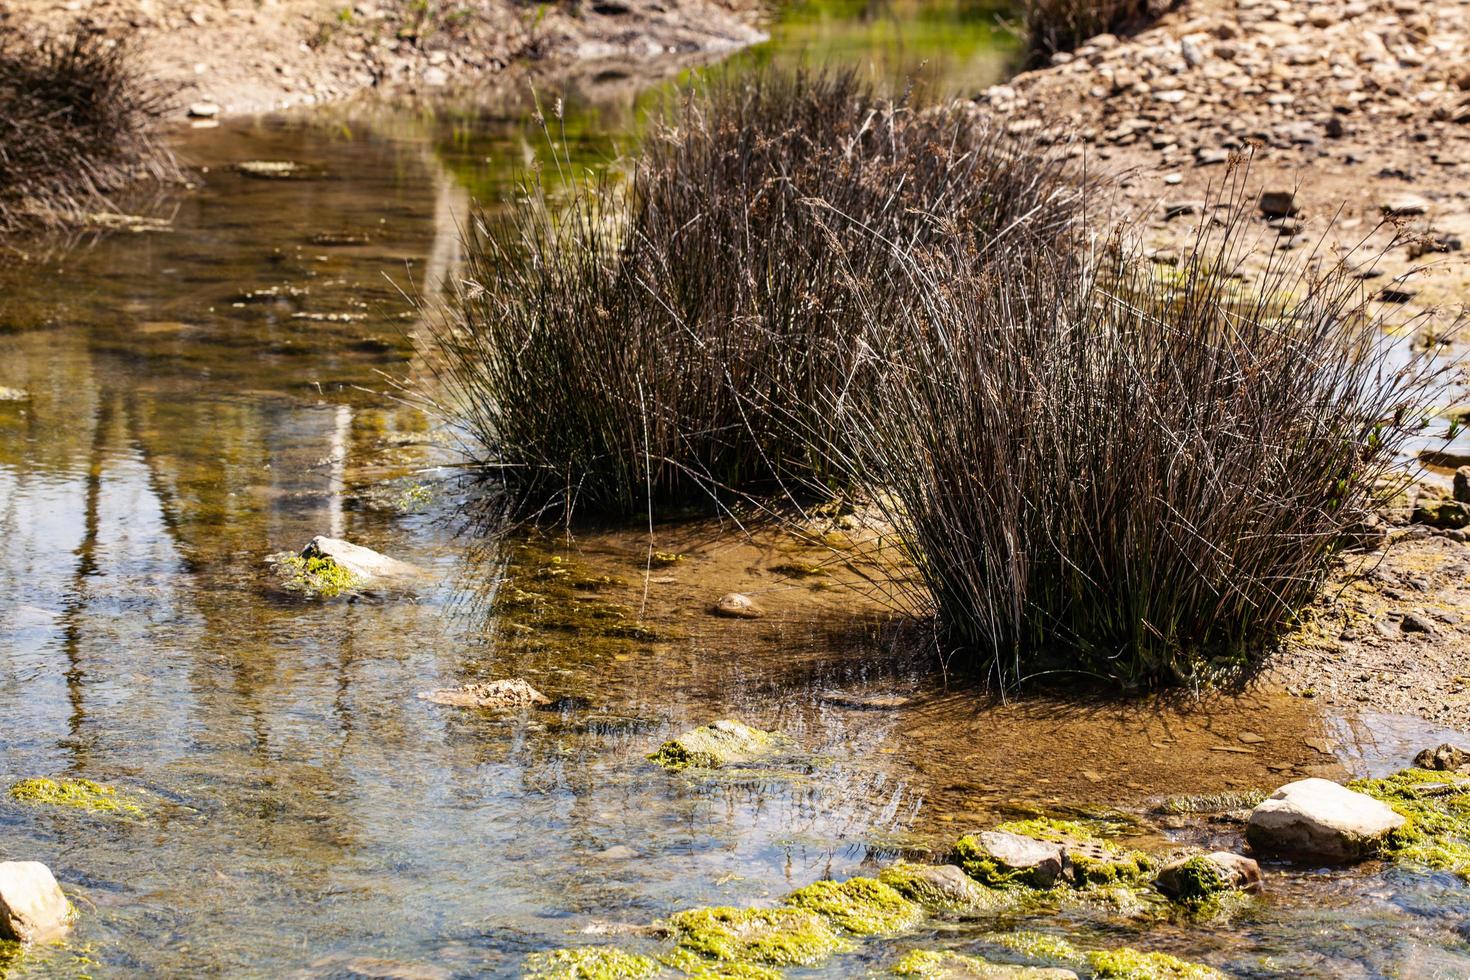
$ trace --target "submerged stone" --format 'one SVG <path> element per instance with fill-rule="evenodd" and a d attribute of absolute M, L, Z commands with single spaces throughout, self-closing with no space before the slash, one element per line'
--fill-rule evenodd
<path fill-rule="evenodd" d="M 796 748 L 795 741 L 783 734 L 759 730 L 736 720 L 722 719 L 705 726 L 688 731 L 666 742 L 648 758 L 664 768 L 675 771 L 693 767 L 713 769 L 729 766 L 743 766 L 765 762 L 791 754 Z"/>
<path fill-rule="evenodd" d="M 840 883 L 830 880 L 817 881 L 793 893 L 786 898 L 786 904 L 820 914 L 847 931 L 861 935 L 896 932 L 914 925 L 923 916 L 923 909 L 883 882 L 872 878 L 856 877 Z"/>
<path fill-rule="evenodd" d="M 1173 899 L 1186 902 L 1199 902 L 1228 891 L 1258 892 L 1262 886 L 1261 873 L 1257 862 L 1241 855 L 1223 851 L 1191 856 L 1173 862 L 1161 869 L 1155 881 L 1158 890 Z"/>
<path fill-rule="evenodd" d="M 138 815 L 143 812 L 139 805 L 113 788 L 87 779 L 76 778 L 58 779 L 37 777 L 20 780 L 9 789 L 9 796 L 18 802 L 72 808 L 98 813 Z"/>
<path fill-rule="evenodd" d="M 851 945 L 837 933 L 822 915 L 792 907 L 744 909 L 729 907 L 710 907 L 678 912 L 668 920 L 682 948 L 713 960 L 773 966 L 816 966 L 835 953 L 849 949 Z"/>
<path fill-rule="evenodd" d="M 40 862 L 26 861 L 22 862 L 0 862 L 0 940 L 22 943 L 48 942 L 61 938 L 70 928 L 73 916 L 71 907 L 49 868 Z"/>
<path fill-rule="evenodd" d="M 1380 801 L 1325 779 L 1309 778 L 1285 785 L 1252 811 L 1247 830 L 1247 839 L 1258 852 L 1301 859 L 1334 862 L 1353 862 L 1375 855 L 1391 833 L 1405 826 L 1405 818 Z"/>
<path fill-rule="evenodd" d="M 1069 866 L 1064 849 L 1060 844 L 1035 840 L 1030 837 L 1004 831 L 985 831 L 978 834 L 963 836 L 955 845 L 955 863 L 972 878 L 989 887 L 1023 886 L 1042 889 L 1050 888 L 1063 879 Z"/>
<path fill-rule="evenodd" d="M 363 581 L 383 580 L 408 582 L 420 578 L 425 574 L 417 566 L 386 556 L 371 549 L 342 540 L 318 535 L 313 538 L 299 554 L 304 558 L 329 559 Z"/>
<path fill-rule="evenodd" d="M 438 704 L 462 707 L 500 708 L 514 708 L 551 704 L 550 700 L 524 680 L 516 678 L 466 684 L 459 687 L 418 692 L 418 698 Z"/>
<path fill-rule="evenodd" d="M 711 609 L 715 615 L 730 618 L 756 619 L 764 615 L 763 609 L 748 596 L 738 593 L 728 593 L 720 598 Z"/>
<path fill-rule="evenodd" d="M 985 903 L 990 894 L 955 865 L 926 865 L 901 862 L 881 870 L 878 880 L 909 900 L 930 910 L 956 912 L 970 909 Z"/>
<path fill-rule="evenodd" d="M 532 954 L 526 958 L 522 975 L 529 980 L 638 980 L 661 973 L 659 964 L 650 957 L 606 946 L 591 946 L 564 949 Z"/>
<path fill-rule="evenodd" d="M 901 976 L 921 977 L 925 980 L 1070 980 L 1076 980 L 1077 974 L 1069 969 L 1050 967 L 1038 967 L 991 963 L 979 957 L 948 951 L 914 950 L 904 956 L 893 968 L 894 973 Z"/>

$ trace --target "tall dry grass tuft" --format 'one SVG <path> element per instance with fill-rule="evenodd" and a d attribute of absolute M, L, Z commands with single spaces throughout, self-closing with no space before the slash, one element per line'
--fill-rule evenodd
<path fill-rule="evenodd" d="M 1133 687 L 1193 681 L 1247 663 L 1318 593 L 1341 542 L 1369 516 L 1376 486 L 1419 421 L 1438 377 L 1423 361 L 1403 362 L 1372 313 L 1360 283 L 1335 264 L 1322 273 L 1272 252 L 1265 268 L 1241 278 L 1245 247 L 1240 209 L 1227 228 L 1203 232 L 1176 269 L 1153 266 L 1115 237 L 1094 251 L 1050 249 L 975 270 L 962 258 L 923 253 L 906 262 L 916 301 L 864 325 L 871 358 L 862 390 L 835 389 L 825 401 L 838 420 L 848 479 L 872 499 L 917 575 L 892 580 L 908 608 L 936 618 L 954 651 L 1004 686 L 1047 673 L 1086 675 Z"/>
<path fill-rule="evenodd" d="M 538 185 L 510 208 L 478 211 L 467 241 L 468 270 L 429 348 L 442 402 L 470 437 L 472 455 L 504 476 L 523 498 L 558 509 L 631 515 L 656 504 L 729 503 L 733 496 L 793 484 L 830 485 L 833 475 L 825 453 L 835 436 L 820 414 L 821 394 L 851 380 L 865 319 L 908 302 L 897 255 L 956 239 L 978 265 L 1018 241 L 1054 239 L 1076 224 L 1082 196 L 1063 162 L 962 113 L 880 98 L 852 73 L 802 73 L 697 84 L 647 137 L 623 194 L 607 180 L 578 180 L 554 207 Z"/>
<path fill-rule="evenodd" d="M 138 178 L 172 179 L 177 176 L 173 158 L 154 128 L 165 107 L 164 98 L 139 69 L 125 40 L 80 29 L 71 36 L 47 36 L 37 41 L 17 35 L 0 37 L 0 232 L 81 223 L 95 213 L 115 212 L 114 195 Z"/>

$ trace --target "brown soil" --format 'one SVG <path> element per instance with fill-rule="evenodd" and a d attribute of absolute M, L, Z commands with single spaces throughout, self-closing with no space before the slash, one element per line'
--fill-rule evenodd
<path fill-rule="evenodd" d="M 359 0 L 58 0 L 34 0 L 19 6 L 0 6 L 0 31 L 64 31 L 78 25 L 115 31 L 133 39 L 147 68 L 170 94 L 179 115 L 206 102 L 228 115 L 334 100 L 368 89 L 431 90 L 520 64 L 557 66 L 580 60 L 671 63 L 711 56 L 759 41 L 760 0 L 601 0 L 540 4 L 510 0 Z"/>
<path fill-rule="evenodd" d="M 1065 145 L 1094 169 L 1121 173 L 1124 211 L 1136 217 L 1156 261 L 1169 263 L 1193 238 L 1223 192 L 1247 201 L 1262 255 L 1279 248 L 1291 259 L 1329 261 L 1357 246 L 1351 261 L 1387 316 L 1414 331 L 1414 343 L 1439 345 L 1456 357 L 1470 337 L 1452 328 L 1470 296 L 1470 69 L 1470 0 L 1190 0 L 1132 38 L 1099 37 L 1045 67 L 983 92 L 978 101 L 1008 118 L 1010 128 Z M 1329 594 L 1271 664 L 1266 686 L 1353 709 L 1414 715 L 1470 731 L 1470 555 L 1463 534 L 1407 525 L 1409 513 L 1400 512 L 1387 550 L 1351 558 Z M 1284 191 L 1293 214 L 1273 219 L 1258 205 L 1262 191 Z M 1429 483 L 1444 487 L 1445 475 L 1426 474 Z"/>

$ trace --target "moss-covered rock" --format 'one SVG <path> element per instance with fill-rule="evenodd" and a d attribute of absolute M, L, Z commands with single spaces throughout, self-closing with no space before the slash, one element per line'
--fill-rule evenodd
<path fill-rule="evenodd" d="M 961 912 L 992 904 L 993 893 L 979 885 L 955 865 L 929 865 L 900 862 L 882 870 L 877 879 L 907 899 L 935 912 Z"/>
<path fill-rule="evenodd" d="M 137 802 L 120 793 L 114 788 L 87 779 L 73 778 L 57 779 L 38 777 L 21 780 L 10 787 L 9 794 L 12 799 L 22 803 L 73 808 L 95 813 L 126 815 L 141 815 L 143 811 Z"/>
<path fill-rule="evenodd" d="M 1048 889 L 1063 881 L 1068 867 L 1064 849 L 1059 845 L 1004 831 L 987 831 L 961 837 L 954 846 L 953 861 L 970 877 L 990 888 L 1024 887 L 1038 889 Z"/>
<path fill-rule="evenodd" d="M 714 960 L 772 966 L 815 966 L 835 953 L 849 949 L 851 944 L 839 935 L 824 917 L 806 910 L 792 907 L 744 909 L 729 907 L 711 907 L 678 912 L 668 920 L 680 947 Z"/>
<path fill-rule="evenodd" d="M 1470 775 L 1407 768 L 1386 778 L 1357 780 L 1349 784 L 1349 788 L 1381 801 L 1406 819 L 1405 824 L 1389 834 L 1381 849 L 1384 857 L 1416 867 L 1455 873 L 1470 880 Z"/>
<path fill-rule="evenodd" d="M 873 878 L 856 877 L 840 883 L 829 880 L 816 881 L 786 897 L 786 904 L 822 915 L 846 931 L 862 935 L 897 932 L 915 924 L 923 915 L 922 907 L 906 898 L 893 888 Z"/>
<path fill-rule="evenodd" d="M 311 598 L 329 599 L 357 592 L 365 582 L 331 557 L 312 556 L 307 558 L 299 554 L 283 553 L 271 556 L 267 561 L 274 569 L 281 589 Z"/>
<path fill-rule="evenodd" d="M 1216 900 L 1219 896 L 1237 891 L 1251 892 L 1259 890 L 1262 876 L 1257 862 L 1241 855 L 1223 851 L 1209 854 L 1199 854 L 1171 862 L 1159 871 L 1154 884 L 1158 890 L 1176 901 L 1188 904 L 1197 904 Z"/>
<path fill-rule="evenodd" d="M 1033 967 L 991 963 L 979 957 L 948 951 L 914 950 L 904 956 L 893 968 L 893 973 L 900 976 L 920 977 L 924 980 L 1069 980 L 1075 980 L 1077 974 L 1070 970 L 1059 968 Z"/>
<path fill-rule="evenodd" d="M 654 976 L 660 972 L 660 965 L 650 957 L 607 946 L 592 946 L 563 949 L 532 954 L 525 961 L 523 975 L 528 980 L 639 980 Z"/>
<path fill-rule="evenodd" d="M 781 980 L 784 974 L 779 968 L 746 962 L 712 960 L 680 946 L 668 952 L 658 959 L 661 964 L 683 976 L 706 980 Z"/>
<path fill-rule="evenodd" d="M 1241 810 L 1250 810 L 1265 800 L 1270 794 L 1260 788 L 1199 795 L 1184 795 L 1168 798 L 1159 805 L 1158 811 L 1167 815 L 1189 815 L 1205 813 L 1222 813 Z"/>
<path fill-rule="evenodd" d="M 676 738 L 665 742 L 648 758 L 664 768 L 675 771 L 691 768 L 715 769 L 730 766 L 749 766 L 791 756 L 797 749 L 796 743 L 785 734 L 763 731 L 731 719 L 722 719 L 711 724 L 687 731 Z"/>
<path fill-rule="evenodd" d="M 1087 962 L 1096 980 L 1224 980 L 1224 975 L 1210 967 L 1185 961 L 1171 955 L 1159 952 L 1142 952 L 1126 947 L 1114 950 L 1086 953 Z"/>

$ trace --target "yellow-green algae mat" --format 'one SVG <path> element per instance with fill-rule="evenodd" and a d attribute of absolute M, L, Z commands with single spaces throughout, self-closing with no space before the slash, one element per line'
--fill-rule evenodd
<path fill-rule="evenodd" d="M 1406 769 L 1384 778 L 1355 780 L 1347 787 L 1378 799 L 1406 818 L 1406 823 L 1390 834 L 1381 850 L 1383 857 L 1412 868 L 1452 872 L 1470 881 L 1470 776 L 1454 772 Z"/>
<path fill-rule="evenodd" d="M 37 777 L 20 780 L 9 788 L 9 797 L 20 803 L 70 808 L 95 813 L 123 815 L 142 815 L 143 811 L 140 805 L 114 788 L 83 778 L 57 778 Z"/>

